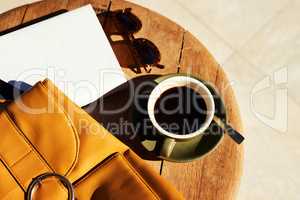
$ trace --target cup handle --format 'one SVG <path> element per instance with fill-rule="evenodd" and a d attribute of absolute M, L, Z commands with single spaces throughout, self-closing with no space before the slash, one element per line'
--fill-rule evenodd
<path fill-rule="evenodd" d="M 169 157 L 171 154 L 176 143 L 175 139 L 169 138 L 165 138 L 164 140 L 160 151 L 160 155 L 164 157 Z"/>

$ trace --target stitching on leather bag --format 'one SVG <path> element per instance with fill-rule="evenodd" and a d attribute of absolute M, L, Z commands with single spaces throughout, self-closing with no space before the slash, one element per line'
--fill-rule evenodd
<path fill-rule="evenodd" d="M 31 150 L 32 151 L 36 154 L 37 158 L 43 163 L 47 165 L 46 166 L 50 171 L 54 172 L 54 171 L 44 157 L 41 155 L 30 141 L 21 130 L 16 124 L 12 117 L 11 118 L 10 114 L 8 110 L 5 110 L 3 113 L 9 121 L 10 123 L 11 121 L 11 124 L 15 129 L 18 134 L 19 132 L 19 134 L 27 144 Z"/>
<path fill-rule="evenodd" d="M 18 177 L 14 176 L 12 170 L 2 157 L 0 153 L 0 162 L 2 162 L 4 166 L 15 181 L 18 186 L 19 184 L 19 186 L 23 191 L 24 192 L 25 192 L 25 188 L 21 183 L 21 182 Z"/>
<path fill-rule="evenodd" d="M 148 188 L 153 194 L 156 198 L 156 199 L 160 199 L 156 193 L 148 184 L 143 178 L 136 170 L 133 166 L 127 159 L 124 155 L 121 156 L 127 161 L 128 165 L 131 169 L 141 180 Z M 123 153 L 125 154 L 131 150 L 127 150 Z"/>
<path fill-rule="evenodd" d="M 123 155 L 117 152 L 117 153 L 112 154 L 111 157 L 103 162 L 98 166 L 93 169 L 84 176 L 84 178 L 80 179 L 81 180 L 75 183 L 77 184 L 73 184 L 76 186 L 90 177 L 101 168 L 105 166 L 106 165 L 111 164 L 110 161 L 111 161 L 117 157 L 119 156 L 125 160 L 127 160 Z M 136 176 L 146 187 L 153 195 L 155 198 L 159 200 L 160 199 L 157 195 L 152 189 L 145 181 L 136 171 L 131 165 L 128 161 L 126 162 L 129 168 Z"/>
<path fill-rule="evenodd" d="M 71 126 L 72 130 L 73 130 L 73 134 L 75 141 L 76 145 L 75 146 L 76 154 L 75 152 L 75 157 L 70 168 L 67 171 L 65 175 L 65 176 L 69 175 L 75 166 L 78 160 L 79 154 L 79 135 L 76 129 L 75 128 L 73 123 L 71 119 L 70 119 L 68 114 L 66 113 L 64 107 L 56 103 L 57 108 L 63 112 L 65 117 Z M 47 88 L 44 84 L 47 79 L 45 81 L 41 82 L 39 82 L 42 87 L 42 88 L 47 95 Z M 53 97 L 50 99 L 54 102 L 51 102 L 55 104 L 55 100 L 53 96 L 54 95 L 50 96 Z M 65 101 L 65 96 L 64 99 Z"/>
<path fill-rule="evenodd" d="M 90 170 L 84 175 L 80 178 L 74 182 L 74 186 L 76 186 L 87 179 L 88 178 L 92 175 L 97 171 L 98 171 L 98 169 L 104 166 L 112 160 L 117 157 L 119 153 L 117 152 L 114 153 L 107 157 L 104 161 L 100 162 L 100 163 Z"/>
<path fill-rule="evenodd" d="M 31 144 L 31 143 L 21 130 L 15 123 L 11 117 L 7 109 L 2 112 L 4 114 L 11 124 L 15 129 L 16 131 L 23 139 L 29 146 L 29 147 L 31 150 L 37 157 L 46 167 L 49 171 L 54 172 L 54 171 L 48 163 L 42 156 L 35 148 L 33 144 Z M 58 184 L 61 188 L 62 189 L 67 192 L 66 188 L 64 187 L 60 181 L 59 180 Z M 20 183 L 25 190 L 25 186 L 21 184 L 21 183 L 20 179 L 16 178 L 18 177 L 13 175 Z M 8 168 L 12 171 L 10 172 L 14 171 L 10 168 Z"/>
<path fill-rule="evenodd" d="M 28 156 L 30 155 L 31 152 L 32 154 L 32 150 L 31 150 L 28 152 L 20 158 L 14 162 L 14 163 L 10 166 L 13 167 L 16 165 Z"/>

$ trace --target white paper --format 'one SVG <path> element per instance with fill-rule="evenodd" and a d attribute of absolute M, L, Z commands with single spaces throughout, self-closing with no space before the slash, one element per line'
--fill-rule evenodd
<path fill-rule="evenodd" d="M 76 103 L 81 106 L 85 105 L 97 99 L 107 92 L 126 81 L 125 77 L 103 30 L 92 7 L 89 5 L 70 12 L 57 16 L 0 37 L 0 67 L 1 71 L 0 78 L 6 81 L 13 80 L 23 81 L 32 84 L 47 77 L 51 80 L 72 100 Z"/>

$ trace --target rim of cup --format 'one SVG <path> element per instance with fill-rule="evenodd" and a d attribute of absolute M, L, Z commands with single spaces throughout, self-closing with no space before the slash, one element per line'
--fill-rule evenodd
<path fill-rule="evenodd" d="M 199 135 L 205 131 L 209 126 L 213 118 L 215 110 L 215 106 L 213 96 L 209 90 L 201 81 L 191 77 L 185 76 L 179 75 L 181 76 L 176 76 L 168 78 L 159 83 L 153 90 L 150 94 L 147 106 L 148 110 L 149 117 L 152 123 L 157 130 L 162 134 L 169 137 L 177 139 L 187 139 L 192 138 Z M 188 87 L 192 89 L 196 92 L 204 99 L 207 109 L 206 119 L 199 129 L 193 132 L 186 134 L 182 135 L 173 133 L 166 130 L 159 125 L 155 118 L 155 105 L 160 96 L 166 91 L 172 88 L 180 87 L 184 87 L 182 86 Z"/>

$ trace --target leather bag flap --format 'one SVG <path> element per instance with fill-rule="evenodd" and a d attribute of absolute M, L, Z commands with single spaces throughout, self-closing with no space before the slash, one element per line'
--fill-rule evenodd
<path fill-rule="evenodd" d="M 42 82 L 38 82 L 31 90 L 25 93 L 19 98 L 8 106 L 6 111 L 11 120 L 14 125 L 31 146 L 39 155 L 52 171 L 67 176 L 72 170 L 77 162 L 79 150 L 79 137 L 72 121 L 66 110 L 64 110 L 59 98 L 54 96 L 51 89 Z"/>

